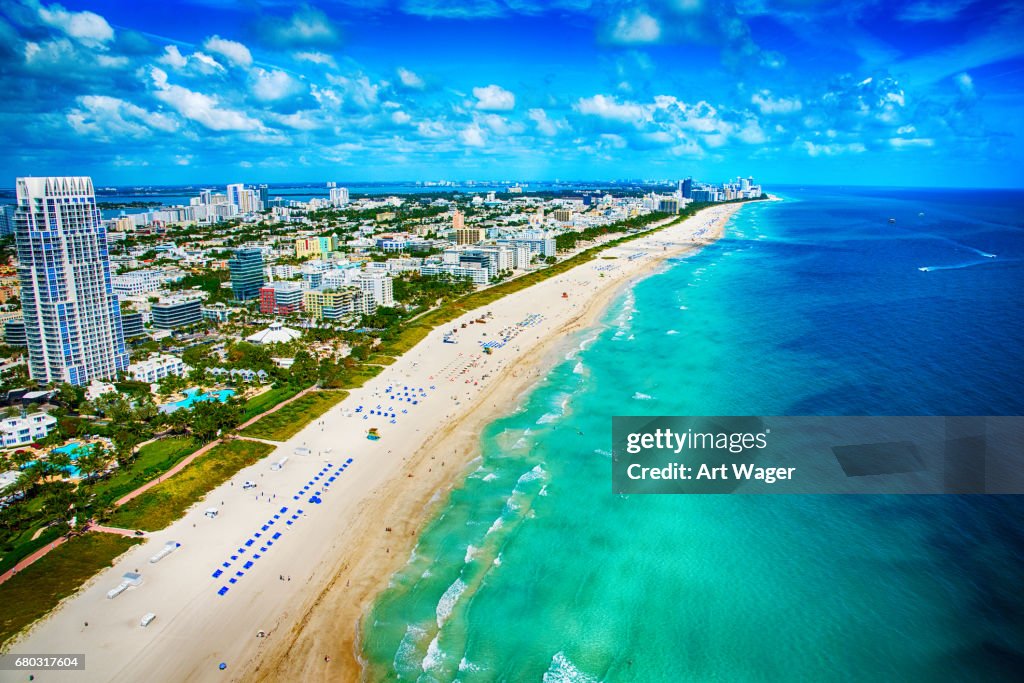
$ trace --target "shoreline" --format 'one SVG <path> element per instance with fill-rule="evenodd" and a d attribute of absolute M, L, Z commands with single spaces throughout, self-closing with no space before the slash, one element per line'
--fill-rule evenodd
<path fill-rule="evenodd" d="M 337 576 L 319 592 L 299 623 L 287 634 L 287 646 L 280 644 L 244 673 L 244 678 L 267 682 L 299 677 L 303 680 L 365 680 L 366 669 L 359 650 L 364 620 L 379 594 L 388 587 L 392 576 L 405 565 L 418 543 L 418 534 L 446 502 L 452 490 L 470 473 L 481 454 L 481 431 L 493 421 L 516 410 L 562 356 L 577 332 L 595 327 L 617 296 L 658 270 L 669 259 L 699 250 L 721 238 L 732 215 L 743 205 L 739 203 L 717 223 L 714 232 L 701 243 L 682 246 L 645 263 L 645 267 L 621 281 L 613 281 L 587 301 L 585 308 L 530 350 L 535 359 L 514 369 L 506 367 L 480 399 L 487 399 L 421 445 L 406 466 L 417 478 L 432 473 L 429 461 L 437 462 L 437 455 L 451 451 L 460 463 L 436 477 L 436 485 L 405 490 L 391 501 L 383 494 L 370 518 L 399 520 L 386 522 L 393 531 L 384 556 L 366 554 L 360 561 L 340 565 Z M 346 571 L 374 578 L 352 585 L 346 583 L 346 591 L 331 591 Z M 323 650 L 332 659 L 328 662 L 318 655 Z M 593 261 L 577 267 L 588 267 Z"/>
<path fill-rule="evenodd" d="M 90 678 L 98 680 L 276 680 L 285 678 L 357 680 L 363 673 L 357 649 L 363 615 L 393 575 L 407 561 L 420 530 L 479 455 L 481 428 L 515 407 L 552 365 L 552 356 L 578 330 L 593 326 L 623 288 L 652 273 L 668 259 L 699 248 L 719 238 L 729 218 L 744 204 L 713 205 L 684 220 L 601 252 L 612 259 L 595 258 L 468 313 L 434 330 L 382 372 L 257 463 L 242 470 L 191 507 L 183 517 L 127 553 L 11 644 L 25 652 L 59 651 L 59 643 L 73 643 L 90 658 Z M 271 514 L 283 506 L 291 517 L 274 546 L 239 571 L 237 582 L 219 596 L 220 566 L 247 560 L 240 544 Z M 353 409 L 391 403 L 402 385 L 422 388 L 424 398 L 391 421 Z M 318 504 L 305 500 L 304 485 L 340 463 L 352 463 Z M 144 582 L 110 602 L 105 594 L 125 572 L 142 569 Z M 500 329 L 511 331 L 505 344 L 488 356 L 479 347 Z M 182 548 L 158 564 L 148 562 L 155 551 L 173 539 Z M 486 324 L 459 327 L 486 312 L 494 312 Z M 138 618 L 151 611 L 158 616 L 151 626 L 140 628 Z M 212 520 L 202 514 L 208 506 L 219 506 L 222 513 Z M 458 344 L 444 344 L 441 337 L 454 327 Z M 380 429 L 381 441 L 366 440 L 368 426 Z M 268 470 L 284 454 L 289 461 L 283 468 Z M 242 481 L 259 482 L 255 492 L 242 489 Z M 81 680 L 69 674 L 56 680 Z"/>

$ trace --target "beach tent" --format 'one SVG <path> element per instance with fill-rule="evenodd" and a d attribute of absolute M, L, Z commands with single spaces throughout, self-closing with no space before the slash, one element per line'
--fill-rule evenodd
<path fill-rule="evenodd" d="M 204 515 L 212 519 L 217 517 L 219 513 L 218 508 L 212 507 L 207 509 L 204 513 Z"/>

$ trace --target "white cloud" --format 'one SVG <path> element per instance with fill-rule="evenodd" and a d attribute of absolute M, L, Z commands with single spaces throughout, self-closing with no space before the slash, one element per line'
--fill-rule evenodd
<path fill-rule="evenodd" d="M 403 67 L 398 67 L 397 71 L 400 81 L 405 87 L 413 89 L 422 89 L 425 87 L 425 83 L 421 77 L 414 72 Z"/>
<path fill-rule="evenodd" d="M 638 9 L 631 12 L 621 14 L 611 31 L 610 37 L 613 42 L 621 44 L 641 44 L 657 42 L 661 38 L 662 30 L 658 20 L 649 14 Z"/>
<path fill-rule="evenodd" d="M 513 93 L 497 85 L 492 84 L 485 87 L 477 87 L 472 90 L 473 94 L 477 99 L 476 108 L 483 111 L 505 111 L 512 110 L 515 105 L 515 97 Z"/>
<path fill-rule="evenodd" d="M 537 129 L 542 135 L 550 137 L 556 136 L 559 132 L 559 125 L 548 117 L 546 112 L 542 109 L 538 108 L 533 108 L 528 111 L 528 116 L 535 124 Z"/>
<path fill-rule="evenodd" d="M 97 95 L 90 95 L 77 98 L 78 107 L 71 110 L 66 114 L 67 121 L 78 134 L 104 138 L 120 137 L 141 138 L 149 137 L 154 129 L 166 132 L 174 132 L 178 127 L 178 123 L 170 116 L 157 112 L 151 112 L 119 98 Z"/>
<path fill-rule="evenodd" d="M 107 21 L 101 16 L 90 11 L 75 12 L 69 11 L 57 4 L 48 6 L 39 5 L 38 14 L 41 21 L 48 25 L 59 29 L 69 36 L 77 40 L 83 44 L 95 47 L 102 46 L 114 38 L 114 31 Z"/>
<path fill-rule="evenodd" d="M 361 109 L 370 109 L 378 104 L 380 85 L 372 83 L 364 74 L 351 78 L 329 74 L 327 78 L 329 82 L 341 88 L 344 97 L 339 99 L 339 104 L 343 98 Z"/>
<path fill-rule="evenodd" d="M 206 50 L 222 56 L 229 62 L 237 66 L 247 68 L 252 65 L 253 60 L 250 50 L 242 43 L 221 38 L 218 34 L 210 37 L 205 41 L 204 46 Z"/>
<path fill-rule="evenodd" d="M 615 97 L 600 94 L 587 98 L 580 98 L 574 106 L 580 114 L 596 116 L 602 118 L 640 125 L 649 117 L 643 105 L 631 102 L 619 103 Z"/>
<path fill-rule="evenodd" d="M 321 52 L 313 51 L 295 52 L 293 56 L 296 60 L 303 61 L 315 64 L 327 66 L 336 67 L 337 65 L 334 59 L 331 55 Z"/>
<path fill-rule="evenodd" d="M 889 144 L 896 149 L 905 149 L 919 147 L 934 147 L 934 139 L 930 138 L 903 138 L 895 137 L 888 140 Z"/>
<path fill-rule="evenodd" d="M 477 123 L 473 123 L 459 132 L 459 137 L 464 145 L 472 147 L 485 147 L 486 141 L 483 129 Z"/>
<path fill-rule="evenodd" d="M 189 55 L 183 55 L 177 46 L 172 44 L 166 46 L 164 52 L 156 61 L 173 69 L 180 72 L 190 71 L 206 75 L 225 71 L 224 67 L 213 57 L 205 53 L 196 51 Z"/>
<path fill-rule="evenodd" d="M 403 111 L 394 111 L 391 115 L 392 122 L 398 125 L 404 125 L 410 122 L 411 118 L 408 114 Z"/>
<path fill-rule="evenodd" d="M 178 70 L 185 68 L 188 63 L 188 58 L 180 53 L 179 48 L 175 45 L 167 45 L 162 56 L 156 61 Z"/>
<path fill-rule="evenodd" d="M 155 67 L 151 71 L 151 77 L 156 90 L 153 95 L 174 109 L 183 116 L 215 131 L 255 131 L 265 129 L 261 122 L 240 111 L 221 107 L 219 99 L 215 96 L 192 91 L 186 88 L 168 83 L 167 73 Z"/>
<path fill-rule="evenodd" d="M 751 99 L 751 103 L 758 107 L 762 114 L 787 114 L 802 110 L 802 103 L 799 97 L 788 98 L 782 97 L 773 97 L 769 90 L 762 90 L 753 95 Z"/>
<path fill-rule="evenodd" d="M 266 18 L 265 31 L 266 37 L 272 42 L 279 45 L 329 45 L 338 42 L 338 35 L 333 25 L 324 13 L 308 6 L 293 14 L 288 20 L 283 22 L 278 17 L 270 17 Z"/>
<path fill-rule="evenodd" d="M 482 116 L 480 121 L 495 133 L 502 136 L 522 133 L 524 129 L 523 124 L 516 122 L 511 122 L 504 117 L 497 114 L 488 114 Z"/>
<path fill-rule="evenodd" d="M 804 141 L 802 145 L 808 155 L 813 157 L 822 156 L 834 156 L 846 153 L 862 153 L 866 151 L 866 147 L 861 143 L 840 143 L 818 144 L 808 141 Z"/>
<path fill-rule="evenodd" d="M 274 101 L 286 98 L 296 94 L 303 90 L 303 85 L 284 71 L 278 70 L 269 71 L 261 68 L 256 68 L 251 73 L 253 96 L 262 101 Z"/>

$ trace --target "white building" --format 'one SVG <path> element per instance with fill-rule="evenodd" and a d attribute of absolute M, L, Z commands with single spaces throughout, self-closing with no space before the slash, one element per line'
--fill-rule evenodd
<path fill-rule="evenodd" d="M 377 306 L 394 307 L 393 282 L 389 274 L 379 271 L 360 271 L 357 276 L 354 283 L 362 290 L 369 293 L 373 296 Z"/>
<path fill-rule="evenodd" d="M 128 366 L 119 305 L 112 289 L 106 231 L 96 206 L 92 180 L 87 177 L 28 177 L 17 179 L 16 227 L 19 265 L 18 271 L 32 378 L 42 383 L 63 382 L 81 386 L 96 378 L 111 378 Z"/>
<path fill-rule="evenodd" d="M 178 357 L 168 354 L 151 354 L 148 359 L 128 365 L 127 372 L 133 380 L 153 384 L 170 375 L 184 376 L 192 369 Z"/>
<path fill-rule="evenodd" d="M 341 207 L 347 205 L 349 201 L 349 189 L 342 187 L 332 187 L 330 190 L 330 197 L 329 197 L 331 205 L 335 207 Z"/>
<path fill-rule="evenodd" d="M 3 447 L 20 446 L 45 438 L 57 423 L 57 419 L 43 412 L 36 412 L 23 417 L 6 418 L 0 421 L 0 435 L 2 435 Z"/>

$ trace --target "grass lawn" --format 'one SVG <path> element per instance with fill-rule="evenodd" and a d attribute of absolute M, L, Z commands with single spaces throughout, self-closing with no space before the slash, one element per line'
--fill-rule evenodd
<path fill-rule="evenodd" d="M 117 509 L 109 520 L 110 525 L 123 528 L 153 531 L 163 528 L 182 516 L 187 509 L 204 495 L 243 468 L 255 463 L 273 450 L 270 445 L 247 441 L 236 440 L 220 444 L 198 458 L 176 475 L 159 484 Z"/>
<path fill-rule="evenodd" d="M 262 418 L 240 432 L 245 436 L 280 441 L 285 441 L 348 395 L 346 391 L 316 391 L 311 392 L 276 411 Z M 367 369 L 375 369 L 379 372 L 381 367 Z"/>
<path fill-rule="evenodd" d="M 244 408 L 243 421 L 252 418 L 299 393 L 302 389 L 290 386 L 275 388 L 253 397 L 247 401 Z"/>
<path fill-rule="evenodd" d="M 28 527 L 16 538 L 10 540 L 11 549 L 2 551 L 0 558 L 0 574 L 4 573 L 12 568 L 25 557 L 63 535 L 69 528 L 65 525 L 47 527 L 34 541 L 32 537 L 39 527 L 35 526 Z"/>
<path fill-rule="evenodd" d="M 146 445 L 138 451 L 137 458 L 128 469 L 115 471 L 108 479 L 102 480 L 93 485 L 92 490 L 99 500 L 109 504 L 126 494 L 167 471 L 183 458 L 196 450 L 199 445 L 190 437 L 167 437 Z"/>
<path fill-rule="evenodd" d="M 0 645 L 51 610 L 58 602 L 74 593 L 84 582 L 104 568 L 112 564 L 112 560 L 142 540 L 117 535 L 101 533 L 88 533 L 83 536 L 74 538 L 31 565 L 0 586 Z"/>

